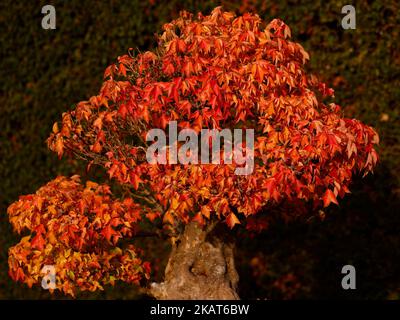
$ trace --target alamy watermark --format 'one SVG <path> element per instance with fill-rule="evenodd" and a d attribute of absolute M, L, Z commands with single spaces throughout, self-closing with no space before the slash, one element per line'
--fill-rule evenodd
<path fill-rule="evenodd" d="M 341 12 L 343 14 L 345 14 L 346 15 L 342 18 L 341 23 L 342 28 L 346 30 L 349 29 L 356 29 L 356 10 L 354 6 L 352 5 L 346 5 L 342 7 Z"/>
<path fill-rule="evenodd" d="M 51 29 L 53 30 L 56 29 L 56 11 L 54 6 L 52 5 L 46 5 L 42 7 L 41 12 L 42 14 L 46 14 L 45 15 L 42 19 L 41 24 L 42 28 L 46 30 Z"/>
<path fill-rule="evenodd" d="M 56 274 L 55 267 L 52 265 L 46 265 L 42 268 L 41 273 L 45 275 L 44 276 L 42 279 L 41 284 L 42 288 L 46 290 L 52 289 L 56 289 Z"/>
<path fill-rule="evenodd" d="M 344 267 L 343 265 L 341 272 L 342 274 L 346 274 L 342 279 L 341 285 L 344 290 L 353 289 L 353 290 L 356 289 L 356 270 L 354 266 L 350 265 L 345 265 Z"/>
<path fill-rule="evenodd" d="M 199 135 L 195 130 L 187 128 L 183 129 L 178 133 L 176 121 L 170 121 L 168 131 L 168 146 L 166 132 L 161 129 L 150 129 L 145 137 L 147 142 L 154 141 L 146 150 L 146 155 L 147 161 L 151 164 L 200 164 L 222 164 L 232 164 L 233 162 L 240 167 L 235 168 L 235 175 L 248 175 L 252 173 L 254 168 L 254 129 L 234 129 L 232 135 L 232 130 L 228 129 L 219 130 L 215 129 L 202 129 Z M 178 149 L 178 142 L 184 142 L 184 144 Z M 221 141 L 223 137 L 223 152 L 221 152 Z M 245 131 L 245 147 L 243 140 L 243 134 Z M 210 155 L 210 147 L 211 149 L 211 158 Z"/>

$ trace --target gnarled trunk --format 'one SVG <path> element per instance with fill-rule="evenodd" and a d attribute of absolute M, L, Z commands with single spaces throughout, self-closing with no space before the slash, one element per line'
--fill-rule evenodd
<path fill-rule="evenodd" d="M 233 243 L 227 243 L 222 238 L 215 230 L 211 232 L 204 230 L 194 222 L 187 224 L 184 231 L 173 248 L 168 263 L 165 270 L 165 278 L 163 283 L 152 283 L 150 290 L 150 294 L 158 299 L 239 299 L 236 292 L 236 288 L 238 281 L 238 275 L 234 266 Z"/>

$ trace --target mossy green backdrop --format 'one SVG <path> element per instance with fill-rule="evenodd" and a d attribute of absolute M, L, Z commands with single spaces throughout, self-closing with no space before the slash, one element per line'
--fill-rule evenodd
<path fill-rule="evenodd" d="M 294 298 L 395 299 L 400 298 L 400 235 L 399 176 L 400 137 L 399 114 L 400 88 L 400 52 L 399 41 L 400 6 L 397 0 L 375 1 L 327 1 L 299 0 L 259 1 L 255 0 L 231 1 L 124 0 L 88 1 L 24 1 L 2 0 L 0 6 L 1 69 L 0 73 L 0 299 L 58 298 L 39 288 L 31 289 L 11 281 L 7 273 L 7 249 L 19 241 L 7 221 L 6 208 L 22 194 L 32 193 L 39 187 L 59 174 L 71 175 L 76 172 L 85 175 L 82 163 L 66 159 L 58 160 L 56 155 L 47 150 L 45 141 L 54 122 L 75 103 L 97 93 L 101 83 L 104 69 L 130 47 L 146 50 L 156 46 L 154 34 L 160 32 L 163 24 L 176 17 L 180 10 L 208 13 L 219 4 L 238 13 L 249 11 L 257 12 L 266 22 L 278 16 L 290 26 L 294 40 L 300 42 L 312 57 L 307 69 L 321 76 L 335 90 L 336 102 L 343 106 L 345 116 L 358 118 L 377 129 L 381 137 L 380 162 L 374 176 L 356 180 L 351 193 L 338 207 L 328 208 L 325 220 L 315 219 L 306 223 L 295 222 L 288 224 L 278 222 L 262 235 L 254 239 L 238 238 L 237 262 L 240 275 L 240 295 L 244 298 L 290 299 Z M 120 285 L 100 293 L 79 295 L 80 298 L 141 298 L 138 292 L 128 286 Z M 344 291 L 341 287 L 341 267 L 346 264 L 355 265 L 357 272 L 357 289 Z M 355 30 L 343 30 L 340 24 L 342 18 L 341 9 L 344 4 L 352 4 L 356 7 L 357 23 Z M 57 30 L 42 30 L 41 25 L 41 7 L 47 4 L 55 5 Z M 165 251 L 165 245 L 153 243 L 153 252 Z"/>

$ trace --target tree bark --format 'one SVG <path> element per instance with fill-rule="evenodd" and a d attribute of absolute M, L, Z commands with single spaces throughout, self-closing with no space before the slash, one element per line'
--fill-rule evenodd
<path fill-rule="evenodd" d="M 151 295 L 160 300 L 169 299 L 191 300 L 212 299 L 225 300 L 229 299 L 234 300 L 239 299 L 236 289 L 239 278 L 234 265 L 234 246 L 232 242 L 227 242 L 216 230 L 210 231 L 205 230 L 199 226 L 194 221 L 186 225 L 184 232 L 173 246 L 165 272 L 164 282 L 160 283 L 152 283 L 149 291 Z"/>

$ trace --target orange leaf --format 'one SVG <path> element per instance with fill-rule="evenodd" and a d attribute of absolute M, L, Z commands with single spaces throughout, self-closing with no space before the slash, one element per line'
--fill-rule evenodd
<path fill-rule="evenodd" d="M 325 192 L 325 193 L 323 197 L 324 207 L 326 207 L 330 205 L 330 203 L 335 203 L 337 206 L 338 204 L 336 197 L 333 192 L 329 189 Z"/>
<path fill-rule="evenodd" d="M 57 153 L 59 157 L 60 159 L 63 153 L 64 146 L 63 139 L 60 137 L 58 137 L 56 141 L 55 150 Z"/>
<path fill-rule="evenodd" d="M 226 221 L 228 225 L 231 229 L 237 224 L 240 224 L 240 222 L 238 218 L 237 218 L 235 214 L 231 213 L 230 213 L 226 219 Z"/>
<path fill-rule="evenodd" d="M 101 232 L 102 236 L 103 235 L 109 242 L 112 236 L 117 234 L 117 232 L 110 226 L 112 225 L 108 225 L 108 226 L 104 228 Z"/>
<path fill-rule="evenodd" d="M 42 233 L 38 233 L 32 240 L 31 242 L 31 246 L 36 249 L 41 250 L 45 249 L 44 248 L 45 242 L 41 234 Z"/>

